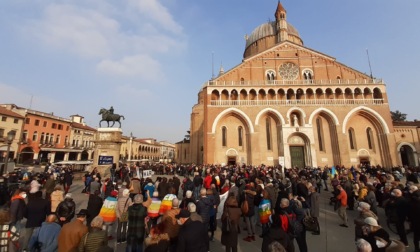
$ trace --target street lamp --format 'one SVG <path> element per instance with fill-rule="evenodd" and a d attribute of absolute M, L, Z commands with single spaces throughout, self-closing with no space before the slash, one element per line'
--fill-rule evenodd
<path fill-rule="evenodd" d="M 0 176 L 2 176 L 4 172 L 4 168 L 6 168 L 6 173 L 8 168 L 9 154 L 11 145 L 15 136 L 15 131 L 12 131 L 12 130 L 7 133 L 7 140 L 6 138 L 7 146 L 6 157 L 5 162 L 3 167 L 2 165 L 0 172 Z"/>

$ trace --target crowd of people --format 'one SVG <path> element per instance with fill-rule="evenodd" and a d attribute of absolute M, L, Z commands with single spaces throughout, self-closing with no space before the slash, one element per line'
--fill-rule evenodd
<path fill-rule="evenodd" d="M 319 222 L 321 190 L 331 191 L 331 204 L 337 212 L 337 219 L 343 228 L 349 228 L 348 211 L 355 210 L 360 213 L 354 221 L 356 247 L 357 251 L 405 251 L 408 244 L 405 225 L 409 220 L 414 237 L 414 249 L 419 252 L 420 218 L 417 214 L 420 209 L 420 194 L 416 172 L 409 169 L 401 173 L 407 175 L 404 184 L 392 173 L 379 168 L 364 167 L 347 169 L 341 166 L 320 168 L 288 169 L 265 166 L 225 166 L 213 165 L 165 166 L 153 181 L 152 177 L 143 178 L 137 170 L 148 167 L 130 167 L 124 165 L 119 169 L 112 168 L 109 176 L 101 175 L 96 168 L 82 176 L 84 183 L 83 191 L 70 193 L 74 175 L 70 169 L 64 169 L 59 173 L 64 178 L 59 180 L 53 170 L 46 171 L 46 180 L 35 176 L 28 179 L 26 186 L 16 190 L 6 204 L 0 210 L 0 251 L 113 251 L 108 242 L 114 238 L 117 244 L 125 244 L 126 251 L 168 252 L 177 251 L 210 251 L 210 243 L 215 241 L 215 232 L 219 223 L 221 232 L 220 240 L 226 251 L 238 251 L 238 239 L 251 243 L 260 239 L 262 252 L 275 251 L 308 251 L 307 233 L 316 236 L 321 234 Z M 79 210 L 73 198 L 74 193 L 88 194 L 87 208 Z M 389 234 L 380 224 L 393 225 L 401 240 L 391 239 Z M 384 208 L 387 220 L 379 220 L 378 208 Z"/>

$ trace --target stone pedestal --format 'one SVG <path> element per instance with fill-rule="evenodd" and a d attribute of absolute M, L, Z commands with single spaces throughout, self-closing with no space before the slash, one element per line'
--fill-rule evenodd
<path fill-rule="evenodd" d="M 122 132 L 121 128 L 98 128 L 96 135 L 95 142 L 94 158 L 93 161 L 92 169 L 96 167 L 100 173 L 103 178 L 110 177 L 110 169 L 112 166 L 112 164 L 116 164 L 116 168 L 118 169 L 119 160 L 120 156 L 120 152 L 122 141 Z"/>

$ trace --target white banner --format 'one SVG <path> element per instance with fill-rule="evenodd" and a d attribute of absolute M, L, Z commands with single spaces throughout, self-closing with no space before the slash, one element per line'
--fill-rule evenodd
<path fill-rule="evenodd" d="M 153 173 L 152 170 L 143 170 L 143 178 L 145 178 L 152 177 Z"/>
<path fill-rule="evenodd" d="M 220 195 L 220 203 L 217 210 L 217 214 L 216 218 L 220 220 L 223 213 L 223 209 L 224 205 L 229 193 L 229 191 L 228 191 L 222 195 Z"/>

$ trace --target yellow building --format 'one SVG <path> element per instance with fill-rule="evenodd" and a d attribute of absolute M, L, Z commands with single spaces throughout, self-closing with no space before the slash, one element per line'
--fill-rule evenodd
<path fill-rule="evenodd" d="M 221 70 L 218 76 L 205 83 L 198 94 L 198 103 L 194 105 L 191 113 L 189 162 L 211 164 L 260 164 L 273 165 L 282 164 L 286 167 L 322 166 L 341 165 L 348 167 L 365 163 L 390 167 L 402 164 L 395 138 L 385 83 L 381 80 L 365 74 L 339 62 L 333 57 L 304 46 L 303 41 L 298 32 L 287 20 L 287 13 L 279 1 L 275 14 L 275 20 L 258 26 L 246 39 L 246 45 L 241 63 L 226 72 Z"/>

